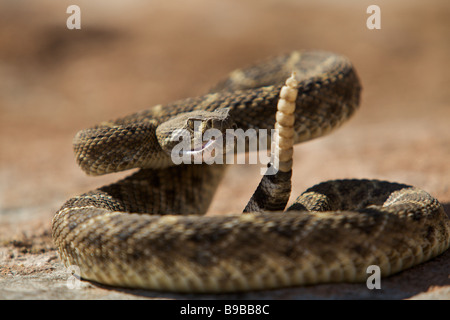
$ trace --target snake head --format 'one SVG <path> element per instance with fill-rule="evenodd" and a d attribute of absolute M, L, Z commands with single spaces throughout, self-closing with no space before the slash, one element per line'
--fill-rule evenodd
<path fill-rule="evenodd" d="M 201 159 L 206 162 L 213 160 L 229 151 L 232 141 L 234 146 L 234 136 L 228 129 L 236 129 L 237 127 L 229 113 L 229 109 L 218 109 L 220 110 L 210 111 L 201 110 L 182 113 L 159 125 L 156 130 L 156 134 L 161 148 L 172 157 L 172 161 L 176 164 L 182 163 L 178 160 L 182 158 L 184 163 L 192 163 L 193 157 L 196 164 L 195 159 Z"/>

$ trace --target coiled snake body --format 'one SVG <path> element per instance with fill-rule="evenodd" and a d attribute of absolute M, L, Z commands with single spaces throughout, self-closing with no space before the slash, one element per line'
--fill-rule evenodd
<path fill-rule="evenodd" d="M 304 51 L 291 53 L 233 73 L 209 94 L 150 109 L 79 132 L 73 141 L 78 163 L 87 173 L 95 175 L 135 168 L 140 170 L 120 181 L 68 200 L 53 218 L 53 238 L 64 264 L 79 266 L 82 278 L 110 285 L 182 292 L 225 292 L 263 289 L 328 282 L 366 281 L 368 265 L 377 265 L 385 276 L 410 267 L 440 254 L 449 247 L 450 223 L 440 203 L 424 191 L 406 185 L 372 180 L 341 180 L 324 182 L 305 191 L 290 208 L 283 212 L 289 197 L 291 172 L 289 167 L 274 175 L 265 175 L 243 214 L 220 216 L 204 216 L 226 166 L 218 164 L 173 164 L 170 155 L 173 144 L 169 138 L 177 128 L 189 128 L 191 119 L 201 121 L 201 130 L 209 128 L 269 129 L 274 127 L 278 100 L 283 83 L 293 70 L 297 73 L 298 91 L 295 99 L 295 122 L 290 140 L 297 143 L 327 134 L 351 116 L 358 107 L 360 91 L 359 79 L 347 58 L 326 52 Z"/>

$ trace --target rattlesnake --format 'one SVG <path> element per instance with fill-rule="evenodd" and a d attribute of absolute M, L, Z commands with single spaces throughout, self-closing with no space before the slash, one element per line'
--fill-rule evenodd
<path fill-rule="evenodd" d="M 78 162 L 85 172 L 96 175 L 136 168 L 141 168 L 128 178 L 68 200 L 54 216 L 52 227 L 54 240 L 65 266 L 78 265 L 82 278 L 110 285 L 182 292 L 226 292 L 265 289 L 328 282 L 366 281 L 368 265 L 378 265 L 383 276 L 403 270 L 440 254 L 450 246 L 450 223 L 440 203 L 425 192 L 406 185 L 373 180 L 340 180 L 324 182 L 305 191 L 286 212 L 282 212 L 289 198 L 291 177 L 289 145 L 278 154 L 282 164 L 275 175 L 265 175 L 243 214 L 211 216 L 205 214 L 226 166 L 218 164 L 187 164 L 173 165 L 169 152 L 173 146 L 168 138 L 178 126 L 185 126 L 189 119 L 198 119 L 207 127 L 254 129 L 269 129 L 274 127 L 278 99 L 284 82 L 292 71 L 296 71 L 298 84 L 294 94 L 295 123 L 286 133 L 288 142 L 298 143 L 327 134 L 350 117 L 358 107 L 361 88 L 355 70 L 346 58 L 335 54 L 317 51 L 296 51 L 232 73 L 207 95 L 152 108 L 79 132 L 73 140 Z"/>

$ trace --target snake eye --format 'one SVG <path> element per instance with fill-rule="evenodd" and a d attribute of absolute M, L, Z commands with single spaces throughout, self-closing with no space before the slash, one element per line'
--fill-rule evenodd
<path fill-rule="evenodd" d="M 195 125 L 197 121 L 201 121 L 201 119 L 197 118 L 188 118 L 187 121 L 187 125 L 190 130 L 194 131 Z M 199 126 L 199 124 L 196 125 Z"/>

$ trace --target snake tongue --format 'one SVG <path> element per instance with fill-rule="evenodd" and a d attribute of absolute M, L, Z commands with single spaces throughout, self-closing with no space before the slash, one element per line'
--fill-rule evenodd
<path fill-rule="evenodd" d="M 218 156 L 225 154 L 232 149 L 235 145 L 228 142 L 234 141 L 235 136 L 229 133 L 225 133 L 221 138 L 217 139 L 211 139 L 203 143 L 201 147 L 195 148 L 192 150 L 185 151 L 184 154 L 190 156 L 198 157 L 202 156 L 203 161 L 211 160 Z M 224 144 L 223 142 L 227 142 Z"/>
<path fill-rule="evenodd" d="M 212 149 L 216 143 L 216 140 L 210 139 L 212 140 L 207 141 L 201 145 L 201 147 L 194 148 L 193 150 L 189 150 L 185 152 L 185 154 L 190 155 L 195 155 L 200 154 L 205 151 L 208 150 Z"/>

